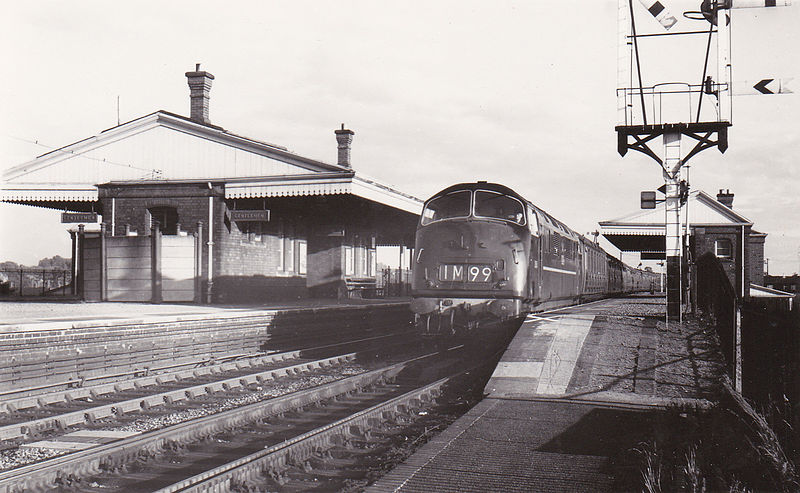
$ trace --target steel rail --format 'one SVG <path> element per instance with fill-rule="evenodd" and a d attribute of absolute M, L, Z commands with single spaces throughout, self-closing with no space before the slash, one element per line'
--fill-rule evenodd
<path fill-rule="evenodd" d="M 317 450 L 332 447 L 334 437 L 345 434 L 354 427 L 362 430 L 374 427 L 374 422 L 385 420 L 387 412 L 394 414 L 408 412 L 408 408 L 418 408 L 423 401 L 431 401 L 440 394 L 442 386 L 462 371 L 442 379 L 349 416 L 286 441 L 198 475 L 157 491 L 157 493 L 190 493 L 209 491 L 231 491 L 234 485 L 246 484 L 258 480 L 258 476 L 263 476 L 262 471 L 273 470 L 287 466 L 290 462 L 309 459 Z"/>
<path fill-rule="evenodd" d="M 187 440 L 195 441 L 222 431 L 270 416 L 277 415 L 357 390 L 388 378 L 392 378 L 408 365 L 421 359 L 433 356 L 439 353 L 432 353 L 317 387 L 244 406 L 120 440 L 38 463 L 31 464 L 0 473 L 0 493 L 13 493 L 47 491 L 76 479 L 100 473 L 104 470 L 115 469 L 143 453 L 154 453 L 176 442 Z"/>
<path fill-rule="evenodd" d="M 192 399 L 199 396 L 260 383 L 280 377 L 351 361 L 356 358 L 357 352 L 306 362 L 295 365 L 288 366 L 196 385 L 98 406 L 81 410 L 0 427 L 0 440 L 11 440 L 34 435 L 50 429 L 63 429 L 80 424 L 94 422 L 103 418 L 122 415 L 127 413 L 188 399 Z M 144 377 L 135 381 L 126 381 L 124 387 L 119 384 L 107 384 L 115 391 L 139 389 L 175 381 L 173 374 L 170 378 L 158 376 Z M 200 377 L 213 374 L 210 366 L 192 370 L 191 377 Z M 233 365 L 235 363 L 225 363 L 219 366 Z M 234 367 L 225 370 L 242 369 Z"/>
<path fill-rule="evenodd" d="M 0 403 L 0 413 L 14 412 L 6 406 L 20 400 L 47 395 L 54 392 L 45 392 L 21 397 L 11 398 L 5 397 L 59 387 L 68 387 L 57 392 L 68 392 L 86 388 L 85 382 L 100 380 L 108 380 L 122 377 L 137 376 L 146 376 L 153 373 L 176 368 L 205 366 L 216 363 L 220 364 L 232 361 L 240 361 L 244 359 L 278 355 L 284 353 L 259 351 L 251 353 L 226 354 L 215 357 L 196 359 L 164 366 L 134 368 L 128 371 L 74 378 L 17 389 L 0 390 L 0 397 L 4 398 Z M 316 346 L 298 348 L 289 352 L 312 351 L 350 344 L 354 344 L 407 334 L 412 331 L 401 331 L 377 336 Z"/>

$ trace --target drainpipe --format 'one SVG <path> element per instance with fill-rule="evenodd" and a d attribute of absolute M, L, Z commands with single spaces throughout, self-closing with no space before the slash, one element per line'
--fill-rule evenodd
<path fill-rule="evenodd" d="M 213 260 L 213 232 L 214 228 L 213 217 L 213 188 L 211 182 L 208 182 L 209 195 L 208 202 L 208 252 L 207 267 L 208 277 L 206 297 L 206 303 L 210 304 L 212 300 L 213 274 L 212 272 Z"/>

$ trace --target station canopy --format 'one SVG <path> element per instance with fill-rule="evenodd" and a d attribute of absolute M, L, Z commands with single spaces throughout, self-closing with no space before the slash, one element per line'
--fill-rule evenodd
<path fill-rule="evenodd" d="M 642 260 L 660 260 L 665 258 L 665 225 L 666 215 L 665 202 L 658 203 L 655 209 L 639 210 L 616 219 L 599 222 L 600 232 L 605 238 L 622 252 L 640 252 Z M 753 226 L 751 221 L 720 202 L 704 191 L 698 190 L 690 193 L 687 202 L 681 209 L 681 224 L 686 225 L 688 220 L 689 232 L 698 227 L 721 226 Z"/>

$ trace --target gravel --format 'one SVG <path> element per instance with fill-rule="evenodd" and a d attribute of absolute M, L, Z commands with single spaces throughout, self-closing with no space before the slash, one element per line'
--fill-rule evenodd
<path fill-rule="evenodd" d="M 295 380 L 287 383 L 279 381 L 269 388 L 258 387 L 256 391 L 243 390 L 241 395 L 225 399 L 202 403 L 199 407 L 190 408 L 168 414 L 156 416 L 142 416 L 127 424 L 119 426 L 112 423 L 102 429 L 109 430 L 144 433 L 180 423 L 281 396 L 329 383 L 347 377 L 364 373 L 368 371 L 364 368 L 352 365 L 333 368 L 334 373 L 328 374 L 322 373 L 298 376 Z M 67 451 L 44 448 L 9 449 L 0 453 L 0 471 L 11 469 L 37 462 L 68 453 Z"/>

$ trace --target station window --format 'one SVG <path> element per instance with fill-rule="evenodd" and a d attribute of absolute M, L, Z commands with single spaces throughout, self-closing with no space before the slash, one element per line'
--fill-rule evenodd
<path fill-rule="evenodd" d="M 306 274 L 307 270 L 307 241 L 303 239 L 298 238 L 297 231 L 293 224 L 286 222 L 281 222 L 279 228 L 280 228 L 279 249 L 279 257 L 280 263 L 279 270 L 286 273 Z"/>
<path fill-rule="evenodd" d="M 237 222 L 237 225 L 242 234 L 246 237 L 247 241 L 254 242 L 252 241 L 260 242 L 264 240 L 264 235 L 267 226 L 261 222 Z"/>
<path fill-rule="evenodd" d="M 356 253 L 358 269 L 357 270 L 357 276 L 364 276 L 368 275 L 367 260 L 367 251 L 366 247 L 361 246 L 357 248 Z"/>
<path fill-rule="evenodd" d="M 344 249 L 345 271 L 345 275 L 350 275 L 350 276 L 354 275 L 354 264 L 355 266 L 354 257 L 354 248 L 351 246 L 345 246 Z"/>
<path fill-rule="evenodd" d="M 303 275 L 307 273 L 307 242 L 304 240 L 298 240 L 297 243 L 298 265 L 298 274 L 303 274 Z"/>
<path fill-rule="evenodd" d="M 377 257 L 375 249 L 367 249 L 367 277 L 375 277 L 377 273 Z"/>
<path fill-rule="evenodd" d="M 158 206 L 147 209 L 148 223 L 151 228 L 157 221 L 162 234 L 167 235 L 174 235 L 178 234 L 177 227 L 179 220 L 177 211 L 174 207 L 164 206 Z"/>
<path fill-rule="evenodd" d="M 723 238 L 715 241 L 715 256 L 719 258 L 730 259 L 733 255 L 733 250 L 732 243 L 730 239 Z"/>

